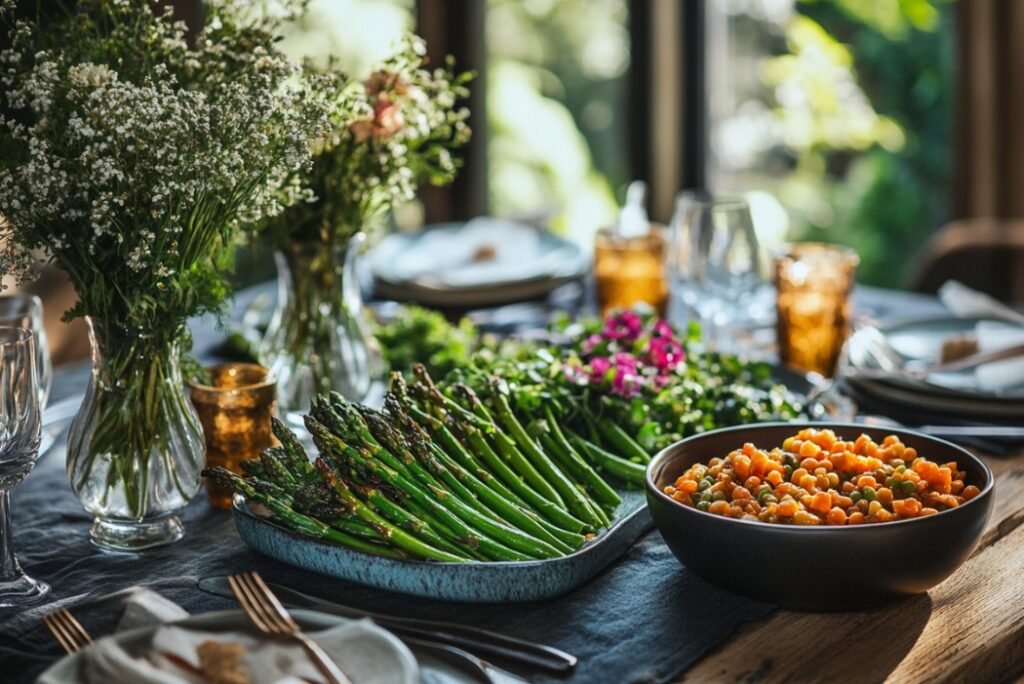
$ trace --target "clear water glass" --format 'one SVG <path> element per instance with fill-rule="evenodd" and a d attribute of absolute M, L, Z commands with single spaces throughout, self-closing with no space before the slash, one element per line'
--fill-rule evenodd
<path fill-rule="evenodd" d="M 750 299 L 762 284 L 761 254 L 748 203 L 740 197 L 713 197 L 701 192 L 689 192 L 679 196 L 672 224 L 672 244 L 669 255 L 669 266 L 676 295 L 688 309 L 694 312 L 701 322 L 709 348 L 719 351 L 730 351 L 726 332 L 735 322 L 746 318 Z"/>
<path fill-rule="evenodd" d="M 40 297 L 26 293 L 15 293 L 0 296 L 0 327 L 15 327 L 32 331 L 35 337 L 36 357 L 36 369 L 39 374 L 39 389 L 41 408 L 46 408 L 52 380 L 52 364 L 43 322 L 43 306 Z"/>
<path fill-rule="evenodd" d="M 14 553 L 11 523 L 10 489 L 22 482 L 33 468 L 38 458 L 41 432 L 41 409 L 35 337 L 31 331 L 18 327 L 0 327 L 0 607 L 17 607 L 34 601 L 49 592 L 49 586 L 26 575 L 21 568 Z"/>

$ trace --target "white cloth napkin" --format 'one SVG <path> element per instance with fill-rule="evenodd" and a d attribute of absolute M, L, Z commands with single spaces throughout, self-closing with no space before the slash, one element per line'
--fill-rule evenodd
<path fill-rule="evenodd" d="M 939 289 L 939 298 L 954 315 L 963 318 L 995 318 L 1007 322 L 981 321 L 976 325 L 975 334 L 981 352 L 994 351 L 1024 344 L 1024 315 L 983 293 L 974 290 L 956 281 L 948 281 Z M 1024 356 L 980 365 L 974 370 L 974 377 L 977 387 L 987 391 L 996 392 L 1024 384 Z"/>
<path fill-rule="evenodd" d="M 997 391 L 1024 384 L 1024 356 L 980 365 L 975 370 L 975 376 L 980 387 L 990 391 Z M 977 323 L 975 331 L 979 346 L 979 351 L 985 352 L 994 351 L 1024 344 L 1024 327 L 985 321 Z"/>
<path fill-rule="evenodd" d="M 242 660 L 254 684 L 300 684 L 305 681 L 320 682 L 323 678 L 297 642 L 263 638 L 251 632 L 212 632 L 165 624 L 156 630 L 148 644 L 142 647 L 131 642 L 122 645 L 109 637 L 98 639 L 94 646 L 82 652 L 82 665 L 79 671 L 87 684 L 203 684 L 204 679 L 175 663 L 172 657 L 176 657 L 196 668 L 200 665 L 196 648 L 207 640 L 243 645 L 246 651 Z M 419 671 L 415 658 L 401 642 L 369 620 L 351 620 L 326 630 L 309 634 L 338 664 L 354 684 L 414 684 L 419 681 Z M 128 599 L 125 612 L 118 627 L 118 632 L 180 619 L 188 614 L 175 604 L 148 590 L 139 590 Z M 38 684 L 58 684 L 44 673 Z"/>

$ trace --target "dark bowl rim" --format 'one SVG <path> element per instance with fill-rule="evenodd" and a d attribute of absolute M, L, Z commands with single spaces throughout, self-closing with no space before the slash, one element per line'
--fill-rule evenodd
<path fill-rule="evenodd" d="M 645 475 L 645 486 L 648 496 L 653 495 L 681 510 L 711 519 L 752 526 L 759 529 L 804 534 L 836 534 L 843 530 L 867 529 L 880 527 L 891 528 L 898 525 L 908 525 L 936 519 L 943 515 L 954 514 L 989 497 L 994 487 L 994 474 L 983 460 L 963 447 L 948 441 L 904 427 L 871 426 L 847 422 L 781 422 L 777 421 L 726 427 L 696 434 L 667 446 L 656 454 L 648 465 Z M 864 428 L 908 435 L 951 448 L 965 456 L 980 467 L 986 478 L 985 485 L 976 497 L 955 508 L 941 511 L 934 515 L 884 522 L 865 523 L 854 525 L 795 525 L 738 519 L 710 513 L 682 504 L 660 490 L 653 480 L 653 473 L 663 463 L 683 444 L 715 434 L 756 430 L 791 426 L 797 431 L 809 427 L 819 429 L 831 429 L 837 432 L 842 429 L 864 430 Z"/>

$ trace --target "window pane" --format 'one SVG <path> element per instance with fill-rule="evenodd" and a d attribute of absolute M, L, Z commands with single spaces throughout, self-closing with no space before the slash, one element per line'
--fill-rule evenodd
<path fill-rule="evenodd" d="M 629 181 L 625 109 L 627 105 L 626 73 L 630 63 L 627 0 L 488 0 L 486 18 L 489 197 L 492 213 L 504 215 L 535 215 L 555 212 L 552 226 L 581 239 L 588 239 L 594 230 L 613 221 L 616 212 L 615 189 Z"/>
<path fill-rule="evenodd" d="M 709 184 L 718 191 L 762 190 L 770 194 L 759 197 L 758 231 L 769 245 L 787 239 L 809 239 L 850 244 L 861 254 L 861 282 L 897 287 L 906 284 L 910 261 L 928 235 L 947 221 L 949 210 L 953 33 L 951 3 L 940 0 L 882 0 L 866 3 L 855 0 L 719 0 L 708 4 L 710 141 Z"/>
<path fill-rule="evenodd" d="M 390 55 L 396 48 L 405 33 L 414 29 L 414 0 L 311 0 L 308 10 L 297 23 L 287 28 L 283 49 L 291 56 L 325 59 L 329 56 L 336 57 L 341 68 L 359 78 L 367 76 L 371 66 Z"/>

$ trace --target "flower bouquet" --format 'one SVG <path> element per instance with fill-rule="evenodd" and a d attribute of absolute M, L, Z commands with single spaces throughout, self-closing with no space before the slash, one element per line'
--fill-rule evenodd
<path fill-rule="evenodd" d="M 278 405 L 282 413 L 298 416 L 314 395 L 336 391 L 353 400 L 363 399 L 381 368 L 364 316 L 353 264 L 365 233 L 396 203 L 412 199 L 420 182 L 442 185 L 453 180 L 458 164 L 451 152 L 469 139 L 468 112 L 457 103 L 467 95 L 468 74 L 455 75 L 449 62 L 444 68 L 426 69 L 424 41 L 408 36 L 401 50 L 378 66 L 364 82 L 345 80 L 328 68 L 321 73 L 338 83 L 332 116 L 332 134 L 318 143 L 311 169 L 293 176 L 288 190 L 303 189 L 305 198 L 261 225 L 278 248 L 279 300 L 260 352 L 265 364 L 272 368 L 278 380 Z"/>
<path fill-rule="evenodd" d="M 96 543 L 119 548 L 141 548 L 176 540 L 183 532 L 175 514 L 199 489 L 203 454 L 202 430 L 185 395 L 179 354 L 190 345 L 185 324 L 189 316 L 218 309 L 225 297 L 230 244 L 240 224 L 279 212 L 287 197 L 280 189 L 295 169 L 309 165 L 310 141 L 327 133 L 327 107 L 310 83 L 295 78 L 298 70 L 277 51 L 268 22 L 241 20 L 228 5 L 210 5 L 207 28 L 189 45 L 183 24 L 137 0 L 82 0 L 47 26 L 32 20 L 11 21 L 12 2 L 0 6 L 9 27 L 11 47 L 0 54 L 0 217 L 0 271 L 28 279 L 40 254 L 66 270 L 78 293 L 78 303 L 65 317 L 85 317 L 89 323 L 93 365 L 91 383 L 70 431 L 67 466 L 72 487 L 96 519 L 91 535 Z"/>

